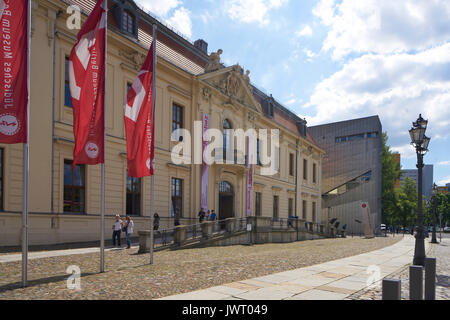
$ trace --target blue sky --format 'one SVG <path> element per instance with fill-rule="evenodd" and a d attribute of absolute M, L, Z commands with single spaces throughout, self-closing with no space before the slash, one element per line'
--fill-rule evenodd
<path fill-rule="evenodd" d="M 237 63 L 251 71 L 250 78 L 255 85 L 272 94 L 280 102 L 313 125 L 373 115 L 379 115 L 392 149 L 401 153 L 403 169 L 414 168 L 416 162 L 414 150 L 409 144 L 408 130 L 420 112 L 429 122 L 427 133 L 431 138 L 430 151 L 425 157 L 425 164 L 434 164 L 434 179 L 439 185 L 450 182 L 450 1 L 446 0 L 262 0 L 135 0 L 141 5 L 193 41 L 200 38 L 208 42 L 210 52 L 223 49 L 222 60 L 227 66 Z"/>

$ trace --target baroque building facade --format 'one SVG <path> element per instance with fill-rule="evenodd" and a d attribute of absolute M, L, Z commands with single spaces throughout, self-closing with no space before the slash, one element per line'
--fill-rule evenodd
<path fill-rule="evenodd" d="M 251 84 L 249 74 L 238 65 L 226 67 L 220 61 L 221 50 L 208 54 L 206 42 L 199 39 L 193 44 L 141 9 L 132 0 L 109 0 L 108 29 L 106 121 L 106 233 L 107 237 L 115 215 L 132 215 L 135 223 L 135 232 L 150 228 L 151 196 L 151 177 L 136 179 L 127 176 L 126 144 L 123 115 L 123 104 L 128 89 L 133 82 L 151 44 L 153 23 L 157 25 L 156 117 L 155 142 L 155 210 L 161 218 L 160 229 L 173 227 L 174 213 L 179 211 L 181 224 L 196 223 L 201 203 L 201 165 L 173 163 L 171 155 L 172 148 L 179 142 L 173 140 L 173 130 L 181 128 L 194 132 L 194 121 L 202 121 L 202 113 L 210 115 L 210 128 L 225 129 L 280 129 L 279 147 L 275 155 L 278 172 L 271 176 L 262 176 L 260 164 L 253 166 L 253 188 L 252 215 L 285 218 L 292 215 L 311 222 L 321 223 L 322 160 L 324 152 L 307 133 L 306 122 Z M 94 0 L 32 0 L 31 38 L 30 170 L 29 175 L 29 240 L 31 245 L 94 241 L 99 241 L 101 181 L 101 166 L 78 165 L 71 171 L 74 145 L 71 102 L 68 81 L 68 57 L 75 42 L 78 30 L 71 30 L 66 22 L 72 13 L 66 9 L 71 5 L 79 6 L 83 23 L 95 4 Z M 23 145 L 0 145 L 1 179 L 0 246 L 19 246 L 21 241 L 21 222 L 23 186 Z M 208 195 L 210 208 L 218 213 L 219 219 L 247 216 L 246 208 L 247 166 L 240 164 L 217 164 L 210 165 Z"/>

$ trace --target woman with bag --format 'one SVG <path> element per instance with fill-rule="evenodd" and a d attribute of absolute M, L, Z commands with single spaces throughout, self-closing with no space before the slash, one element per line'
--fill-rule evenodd
<path fill-rule="evenodd" d="M 131 242 L 130 237 L 133 232 L 134 224 L 135 223 L 131 220 L 130 216 L 126 216 L 126 221 L 125 226 L 124 228 L 126 233 L 127 249 L 130 249 L 131 245 Z"/>

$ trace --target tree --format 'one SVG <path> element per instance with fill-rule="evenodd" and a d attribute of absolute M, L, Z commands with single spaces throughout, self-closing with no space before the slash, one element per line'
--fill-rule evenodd
<path fill-rule="evenodd" d="M 416 224 L 417 218 L 417 192 L 416 183 L 412 178 L 406 177 L 401 186 L 399 190 L 396 191 L 397 195 L 397 201 L 396 206 L 398 211 L 395 219 L 398 224 L 402 224 L 404 227 Z"/>
<path fill-rule="evenodd" d="M 397 204 L 398 200 L 397 195 L 395 191 L 395 183 L 400 177 L 401 172 L 400 169 L 400 164 L 395 162 L 395 158 L 392 151 L 390 150 L 390 146 L 387 145 L 388 138 L 387 133 L 384 132 L 382 135 L 382 217 L 383 223 L 392 225 L 397 218 L 398 210 Z"/>

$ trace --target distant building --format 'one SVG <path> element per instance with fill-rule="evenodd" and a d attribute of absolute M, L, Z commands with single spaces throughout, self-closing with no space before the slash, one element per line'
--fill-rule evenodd
<path fill-rule="evenodd" d="M 446 186 L 449 193 L 450 191 L 450 183 L 447 183 Z"/>
<path fill-rule="evenodd" d="M 450 187 L 448 183 L 446 186 L 438 186 L 437 189 L 437 193 L 439 193 L 446 194 L 450 192 Z"/>
<path fill-rule="evenodd" d="M 428 199 L 431 197 L 433 184 L 433 165 L 425 165 L 422 171 L 422 191 L 424 196 Z M 406 169 L 402 171 L 400 179 L 402 185 L 406 177 L 408 177 L 412 179 L 416 182 L 416 186 L 417 186 L 418 180 L 418 170 L 416 169 Z"/>
<path fill-rule="evenodd" d="M 369 117 L 309 127 L 308 131 L 314 140 L 326 153 L 323 162 L 322 198 L 323 222 L 335 217 L 340 221 L 341 225 L 346 224 L 349 232 L 363 233 L 363 229 L 361 213 L 361 202 L 369 203 L 372 227 L 376 230 L 381 223 L 381 178 L 382 126 L 378 116 Z"/>

